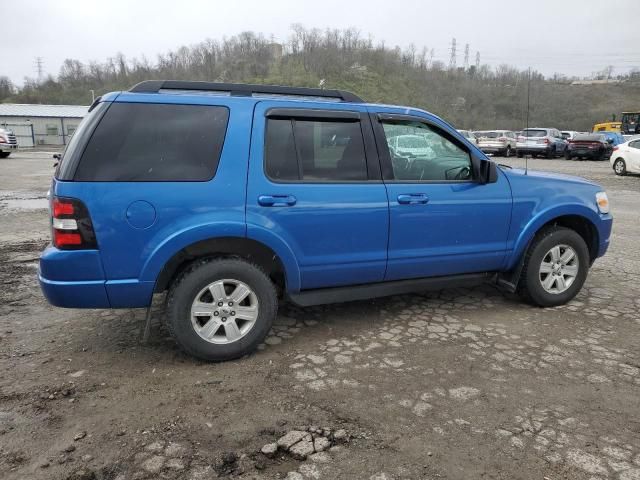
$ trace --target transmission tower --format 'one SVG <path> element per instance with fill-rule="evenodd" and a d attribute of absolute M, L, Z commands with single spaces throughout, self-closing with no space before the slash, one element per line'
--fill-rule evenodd
<path fill-rule="evenodd" d="M 37 78 L 39 82 L 43 80 L 42 79 L 44 74 L 44 65 L 43 58 L 41 57 L 36 57 L 35 60 L 35 66 L 37 74 Z"/>
<path fill-rule="evenodd" d="M 450 54 L 449 68 L 453 71 L 456 67 L 456 57 L 457 59 L 456 50 L 456 40 L 457 39 L 453 38 L 451 43 L 451 47 L 450 51 L 451 55 Z"/>
<path fill-rule="evenodd" d="M 464 69 L 465 71 L 468 70 L 469 66 L 469 43 L 465 44 L 464 57 Z"/>
<path fill-rule="evenodd" d="M 475 65 L 477 71 L 480 67 L 480 52 L 478 51 L 477 50 L 475 60 Z"/>

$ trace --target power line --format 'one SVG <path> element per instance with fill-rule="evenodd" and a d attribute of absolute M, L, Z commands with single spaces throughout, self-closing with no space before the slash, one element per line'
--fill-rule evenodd
<path fill-rule="evenodd" d="M 457 58 L 456 49 L 456 40 L 455 36 L 452 40 L 450 52 L 449 68 L 452 70 L 456 70 L 456 56 Z"/>
<path fill-rule="evenodd" d="M 41 82 L 43 78 L 44 70 L 44 63 L 43 58 L 39 56 L 35 58 L 35 67 L 36 69 L 38 82 Z"/>
<path fill-rule="evenodd" d="M 465 44 L 464 57 L 464 69 L 465 71 L 468 70 L 469 66 L 469 44 L 467 43 Z"/>

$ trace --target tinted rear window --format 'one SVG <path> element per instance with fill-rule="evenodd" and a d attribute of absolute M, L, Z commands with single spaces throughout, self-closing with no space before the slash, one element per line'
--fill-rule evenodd
<path fill-rule="evenodd" d="M 219 161 L 227 126 L 229 113 L 226 107 L 214 106 L 129 103 L 114 103 L 109 108 L 95 130 L 85 149 L 74 177 L 77 181 L 206 181 L 214 176 Z"/>
<path fill-rule="evenodd" d="M 577 142 L 578 141 L 590 141 L 594 142 L 596 141 L 605 142 L 607 138 L 603 135 L 576 135 L 573 140 Z"/>
<path fill-rule="evenodd" d="M 529 137 L 543 137 L 547 136 L 547 131 L 545 130 L 523 130 L 521 134 L 522 136 Z"/>

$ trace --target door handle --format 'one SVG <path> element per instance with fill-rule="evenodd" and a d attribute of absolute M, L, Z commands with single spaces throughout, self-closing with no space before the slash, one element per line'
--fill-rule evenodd
<path fill-rule="evenodd" d="M 416 194 L 400 194 L 396 197 L 399 204 L 426 204 L 429 200 L 426 194 L 420 193 Z"/>
<path fill-rule="evenodd" d="M 294 196 L 290 195 L 260 195 L 258 198 L 258 203 L 262 206 L 268 207 L 279 206 L 291 206 L 295 205 L 297 200 Z"/>

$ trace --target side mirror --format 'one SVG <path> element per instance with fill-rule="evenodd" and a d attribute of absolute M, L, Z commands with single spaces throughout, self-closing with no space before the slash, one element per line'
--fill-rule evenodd
<path fill-rule="evenodd" d="M 479 175 L 480 183 L 483 184 L 493 183 L 497 182 L 498 177 L 497 166 L 494 162 L 486 159 L 481 159 L 480 164 Z"/>

